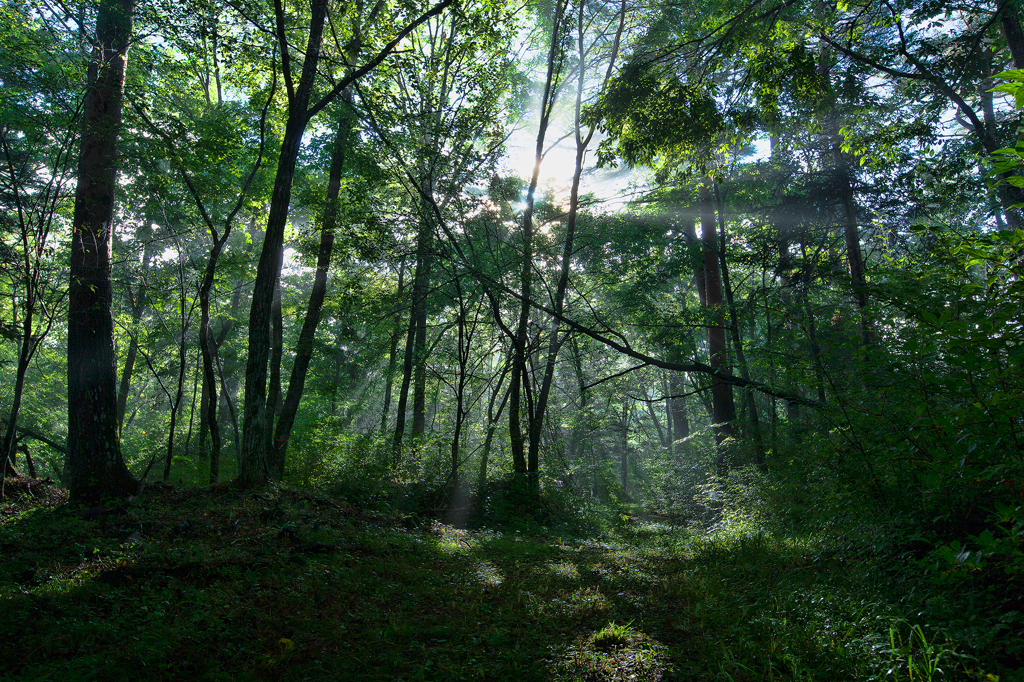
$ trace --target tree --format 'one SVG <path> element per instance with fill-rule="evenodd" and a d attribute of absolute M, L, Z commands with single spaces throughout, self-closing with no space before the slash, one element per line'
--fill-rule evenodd
<path fill-rule="evenodd" d="M 116 371 L 113 343 L 111 255 L 117 164 L 117 144 L 121 126 L 124 81 L 135 0 L 100 0 L 83 108 L 82 128 L 72 232 L 68 324 L 68 443 L 66 483 L 74 499 L 93 500 L 105 495 L 126 495 L 136 491 L 138 485 L 123 462 L 117 418 Z"/>
<path fill-rule="evenodd" d="M 0 271 L 7 277 L 12 314 L 10 327 L 4 326 L 3 333 L 17 340 L 14 383 L 9 412 L 0 445 L 0 476 L 15 474 L 19 422 L 29 366 L 60 315 L 65 290 L 55 269 L 55 249 L 51 235 L 59 227 L 68 208 L 79 122 L 78 89 L 63 74 L 73 68 L 73 58 L 62 51 L 47 27 L 13 7 L 0 11 L 0 40 L 6 45 L 0 64 L 5 94 L 0 99 L 0 190 L 3 212 L 0 222 Z"/>
<path fill-rule="evenodd" d="M 327 0 L 312 0 L 306 46 L 298 83 L 294 83 L 291 49 L 283 2 L 276 0 L 275 5 L 275 30 L 288 102 L 288 110 L 273 188 L 265 233 L 251 300 L 248 333 L 248 353 L 245 378 L 245 405 L 238 482 L 245 487 L 267 482 L 270 472 L 266 457 L 267 432 L 273 428 L 273 414 L 267 403 L 267 374 L 270 346 L 271 309 L 283 262 L 283 243 L 296 167 L 303 136 L 310 121 L 350 85 L 377 66 L 420 24 L 445 10 L 454 0 L 444 0 L 413 20 L 361 67 L 349 71 L 316 100 L 313 96 L 319 73 L 323 32 L 328 12 Z"/>

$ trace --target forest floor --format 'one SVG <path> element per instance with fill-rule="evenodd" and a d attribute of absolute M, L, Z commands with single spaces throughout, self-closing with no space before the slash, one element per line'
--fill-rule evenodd
<path fill-rule="evenodd" d="M 67 505 L 59 491 L 24 484 L 0 504 L 0 680 L 468 680 L 763 680 L 968 679 L 1005 681 L 1022 678 L 1002 668 L 992 671 L 975 654 L 984 648 L 984 632 L 971 648 L 939 627 L 914 620 L 913 588 L 841 542 L 737 533 L 701 535 L 657 523 L 623 519 L 617 530 L 588 538 L 462 530 L 431 519 L 363 510 L 330 497 L 279 488 L 242 492 L 224 486 L 200 489 L 154 487 L 126 506 L 88 509 Z M 949 618 L 963 619 L 959 632 L 970 632 L 971 613 L 952 603 Z"/>

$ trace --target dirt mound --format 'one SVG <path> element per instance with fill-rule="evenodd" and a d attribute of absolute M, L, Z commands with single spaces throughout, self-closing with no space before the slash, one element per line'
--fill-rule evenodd
<path fill-rule="evenodd" d="M 62 504 L 66 502 L 68 497 L 67 491 L 57 487 L 51 479 L 40 480 L 23 476 L 8 476 L 0 482 L 0 500 L 12 502 L 22 501 L 43 502 L 51 505 Z"/>

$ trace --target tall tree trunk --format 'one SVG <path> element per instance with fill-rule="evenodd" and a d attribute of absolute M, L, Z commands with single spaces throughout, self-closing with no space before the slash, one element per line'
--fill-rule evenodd
<path fill-rule="evenodd" d="M 545 141 L 556 94 L 556 80 L 560 67 L 558 56 L 563 15 L 567 5 L 562 0 L 556 0 L 556 5 L 549 48 L 544 92 L 541 102 L 541 112 L 535 150 L 535 160 L 526 199 L 522 225 L 522 259 L 520 275 L 520 288 L 521 302 L 518 321 L 513 342 L 513 353 L 510 382 L 509 432 L 514 472 L 521 475 L 527 475 L 528 469 L 521 418 L 523 411 L 522 391 L 525 383 L 529 381 L 527 351 L 528 329 L 532 290 L 533 260 L 533 220 L 536 190 L 544 154 Z M 531 484 L 537 483 L 536 472 L 529 477 Z M 531 425 L 528 420 L 528 432 Z"/>
<path fill-rule="evenodd" d="M 193 390 L 190 402 L 190 408 L 188 428 L 184 450 L 184 455 L 187 459 L 190 453 L 190 449 L 191 441 L 194 429 L 194 420 L 196 404 L 198 393 L 199 378 L 202 374 L 201 369 L 201 356 L 197 352 L 197 365 L 193 377 Z"/>
<path fill-rule="evenodd" d="M 217 418 L 218 401 L 217 374 L 215 370 L 215 362 L 218 349 L 217 341 L 211 337 L 210 322 L 210 297 L 215 277 L 217 263 L 230 234 L 232 222 L 228 221 L 222 234 L 218 235 L 215 229 L 210 228 L 213 243 L 207 261 L 199 291 L 200 313 L 199 341 L 203 378 L 201 406 L 200 446 L 205 455 L 205 442 L 206 430 L 209 430 L 211 445 L 209 460 L 210 464 L 209 481 L 211 485 L 218 482 L 222 439 Z"/>
<path fill-rule="evenodd" d="M 393 441 L 393 449 L 392 456 L 394 466 L 400 462 L 402 445 L 405 429 L 409 390 L 412 378 L 414 361 L 414 352 L 415 322 L 410 313 L 410 322 L 406 334 L 406 341 L 403 358 L 403 378 L 400 387 L 396 413 L 396 422 Z"/>
<path fill-rule="evenodd" d="M 468 378 L 467 370 L 470 357 L 473 332 L 468 326 L 466 305 L 459 277 L 457 273 L 453 282 L 457 292 L 459 312 L 457 323 L 457 357 L 459 372 L 455 391 L 456 395 L 455 423 L 450 451 L 451 461 L 451 472 L 450 476 L 453 490 L 459 490 L 459 453 L 463 424 L 466 417 L 465 401 L 466 385 Z"/>
<path fill-rule="evenodd" d="M 495 432 L 503 410 L 509 398 L 510 392 L 508 386 L 502 391 L 503 384 L 510 367 L 509 359 L 506 357 L 497 383 L 492 391 L 489 401 L 487 413 L 487 429 L 483 446 L 478 477 L 478 491 L 482 491 L 486 488 L 488 471 L 489 457 Z M 496 400 L 501 395 L 500 403 Z"/>
<path fill-rule="evenodd" d="M 182 297 L 180 303 L 180 314 L 182 326 L 178 352 L 179 370 L 175 397 L 171 407 L 171 417 L 169 427 L 167 447 L 163 477 L 164 482 L 169 481 L 172 467 L 177 419 L 183 397 L 186 368 L 186 359 L 187 349 L 186 342 L 185 309 L 184 290 L 181 291 Z"/>
<path fill-rule="evenodd" d="M 722 282 L 730 317 L 730 331 L 741 376 L 745 380 L 750 380 L 749 370 L 740 334 L 736 307 L 729 277 L 728 261 L 726 257 L 726 221 L 724 213 L 724 198 L 716 182 L 714 191 L 718 214 L 719 230 L 719 261 L 722 277 Z M 744 388 L 743 393 L 755 446 L 755 462 L 759 467 L 764 465 L 764 446 L 760 422 L 753 391 L 749 388 Z"/>
<path fill-rule="evenodd" d="M 704 271 L 706 287 L 706 314 L 710 317 L 707 332 L 710 366 L 718 372 L 729 373 L 728 354 L 724 321 L 724 304 L 717 243 L 717 232 L 711 183 L 715 180 L 706 177 L 700 184 L 699 191 Z M 717 376 L 712 378 L 712 422 L 715 426 L 716 442 L 720 444 L 726 439 L 737 435 L 731 422 L 736 418 L 731 386 Z"/>
<path fill-rule="evenodd" d="M 539 453 L 544 421 L 557 358 L 561 345 L 559 338 L 560 322 L 563 311 L 574 244 L 579 204 L 579 195 L 585 154 L 595 132 L 595 126 L 583 131 L 582 108 L 587 75 L 586 60 L 588 48 L 585 44 L 585 2 L 579 2 L 576 28 L 578 63 L 576 97 L 574 116 L 574 130 L 576 149 L 573 174 L 571 183 L 569 208 L 566 220 L 566 230 L 558 282 L 552 303 L 555 314 L 552 319 L 544 372 L 529 430 L 529 445 L 527 465 L 528 476 L 535 481 L 539 474 Z M 612 75 L 625 22 L 626 4 L 623 0 L 608 66 L 602 84 L 602 90 Z"/>
<path fill-rule="evenodd" d="M 98 7 L 96 37 L 88 72 L 88 85 L 83 103 L 82 135 L 75 200 L 71 251 L 68 326 L 68 444 L 66 480 L 72 499 L 94 500 L 106 495 L 122 496 L 136 492 L 138 483 L 130 474 L 122 459 L 116 409 L 117 378 L 113 339 L 111 256 L 117 164 L 117 144 L 121 125 L 124 81 L 127 53 L 131 37 L 134 0 L 101 0 Z"/>
<path fill-rule="evenodd" d="M 273 427 L 282 410 L 282 399 L 281 366 L 283 358 L 283 327 L 280 277 L 274 291 L 271 315 L 271 343 L 269 369 L 269 380 L 267 397 L 268 425 L 265 435 L 265 455 L 272 479 L 279 480 L 283 474 L 283 458 L 277 467 Z"/>
<path fill-rule="evenodd" d="M 410 314 L 410 331 L 413 335 L 413 362 L 412 373 L 413 401 L 411 435 L 413 448 L 418 447 L 425 431 L 426 405 L 426 372 L 427 350 L 426 338 L 428 311 L 427 307 L 432 265 L 433 234 L 432 221 L 425 216 L 421 218 L 420 227 L 417 238 L 417 257 L 412 290 L 413 302 Z"/>
<path fill-rule="evenodd" d="M 320 55 L 321 41 L 327 9 L 327 0 L 312 0 L 310 10 L 310 28 L 298 88 L 288 88 L 288 112 L 261 253 L 252 294 L 248 333 L 248 353 L 245 376 L 245 399 L 238 479 L 240 486 L 251 486 L 266 483 L 270 474 L 265 452 L 266 431 L 274 426 L 267 408 L 267 370 L 270 352 L 270 332 L 274 291 L 282 268 L 284 229 L 286 224 L 298 154 L 309 119 L 308 109 Z M 277 3 L 279 40 L 283 55 L 290 47 L 285 40 L 283 8 Z M 290 61 L 282 59 L 286 81 L 291 87 Z"/>
<path fill-rule="evenodd" d="M 279 481 L 283 476 L 288 445 L 303 392 L 314 345 L 316 330 L 320 320 L 325 296 L 337 222 L 342 175 L 344 168 L 346 146 L 349 142 L 349 124 L 346 113 L 338 124 L 333 146 L 314 282 L 299 337 L 286 397 L 274 433 L 273 450 L 270 456 L 271 475 Z M 350 97 L 345 95 L 346 106 L 350 106 Z"/>
<path fill-rule="evenodd" d="M 856 204 L 847 160 L 836 139 L 833 150 L 834 171 L 842 205 L 844 235 L 846 247 L 848 268 L 854 295 L 860 319 L 861 343 L 866 348 L 872 344 L 872 336 L 870 322 L 867 315 L 868 296 L 866 286 L 865 266 L 862 254 Z"/>
<path fill-rule="evenodd" d="M 280 274 L 283 260 L 283 241 L 298 155 L 307 125 L 312 118 L 357 79 L 380 64 L 411 31 L 428 19 L 446 9 L 455 0 L 443 0 L 406 26 L 367 63 L 339 80 L 329 92 L 310 108 L 310 100 L 318 70 L 322 36 L 328 8 L 327 0 L 312 0 L 310 7 L 310 27 L 298 86 L 294 88 L 290 63 L 291 47 L 286 35 L 285 10 L 282 0 L 275 0 L 276 33 L 288 95 L 288 112 L 271 200 L 264 240 L 253 289 L 249 322 L 248 354 L 245 377 L 245 408 L 238 481 L 241 486 L 252 486 L 265 483 L 270 476 L 265 447 L 265 433 L 274 426 L 267 408 L 267 370 L 270 342 L 270 321 L 274 286 Z"/>

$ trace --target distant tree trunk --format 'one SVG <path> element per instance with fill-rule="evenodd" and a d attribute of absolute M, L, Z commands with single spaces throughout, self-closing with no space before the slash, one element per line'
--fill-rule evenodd
<path fill-rule="evenodd" d="M 209 428 L 208 415 L 208 409 L 210 396 L 205 378 L 205 369 L 203 364 L 202 349 L 200 347 L 199 369 L 198 367 L 199 376 L 204 379 L 200 382 L 201 389 L 200 394 L 200 405 L 199 409 L 200 415 L 199 429 L 197 438 L 199 454 L 203 460 L 207 460 L 209 456 L 207 449 L 207 440 Z"/>
<path fill-rule="evenodd" d="M 807 336 L 815 373 L 818 401 L 824 403 L 826 400 L 825 377 L 821 351 L 816 329 L 815 316 L 810 306 L 809 291 L 811 281 L 810 268 L 804 268 L 803 286 L 798 289 L 798 297 L 803 307 L 805 323 L 804 329 Z M 800 245 L 803 259 L 806 264 L 809 260 L 806 243 L 802 241 Z"/>
<path fill-rule="evenodd" d="M 417 238 L 416 269 L 414 274 L 412 292 L 413 300 L 410 312 L 410 331 L 413 335 L 413 360 L 412 373 L 413 401 L 411 435 L 413 447 L 417 447 L 425 432 L 426 398 L 426 373 L 427 349 L 426 338 L 428 311 L 427 305 L 432 266 L 433 234 L 432 222 L 424 216 L 421 220 L 420 228 Z"/>
<path fill-rule="evenodd" d="M 404 437 L 409 390 L 413 374 L 414 354 L 415 321 L 410 313 L 410 322 L 406 332 L 406 340 L 403 358 L 403 377 L 399 392 L 396 414 L 396 422 L 393 441 L 393 464 L 397 465 L 400 461 L 402 444 Z"/>
<path fill-rule="evenodd" d="M 459 486 L 459 454 L 463 425 L 466 418 L 465 397 L 469 363 L 472 346 L 472 338 L 474 334 L 475 323 L 471 326 L 467 319 L 467 309 L 459 275 L 455 274 L 454 285 L 456 289 L 459 309 L 457 324 L 457 359 L 459 370 L 455 391 L 456 403 L 454 432 L 452 436 L 451 453 L 451 472 L 450 477 L 453 489 L 457 490 Z"/>
<path fill-rule="evenodd" d="M 384 401 L 382 410 L 381 429 L 382 434 L 386 431 L 390 412 L 394 379 L 397 362 L 398 343 L 402 335 L 401 316 L 396 311 L 394 322 L 394 328 L 391 335 L 388 367 L 386 371 Z M 404 261 L 399 268 L 398 286 L 396 299 L 400 302 L 404 289 L 404 278 L 405 266 Z"/>
<path fill-rule="evenodd" d="M 686 400 L 683 395 L 686 391 L 686 386 L 683 375 L 676 373 L 672 373 L 669 384 L 673 396 L 670 400 L 670 409 L 672 416 L 673 442 L 678 442 L 690 435 L 689 421 L 686 406 Z"/>
<path fill-rule="evenodd" d="M 478 477 L 478 491 L 482 491 L 486 488 L 489 458 L 495 432 L 503 410 L 508 400 L 510 392 L 508 387 L 502 388 L 510 366 L 508 359 L 506 357 L 497 383 L 492 391 L 488 404 L 487 419 L 487 429 L 483 446 Z M 496 400 L 501 395 L 500 403 Z"/>
<path fill-rule="evenodd" d="M 123 427 L 128 396 L 135 363 L 138 355 L 138 339 L 137 334 L 131 334 L 124 367 L 121 375 L 117 399 L 117 419 L 119 432 Z M 132 325 L 137 329 L 145 304 L 145 292 L 140 288 L 132 301 Z M 149 242 L 144 247 L 142 267 L 143 279 L 148 271 L 151 254 Z"/>
<path fill-rule="evenodd" d="M 574 117 L 574 130 L 576 149 L 569 203 L 559 276 L 552 304 L 555 313 L 551 322 L 545 366 L 529 431 L 529 444 L 527 470 L 532 481 L 539 476 L 539 451 L 549 396 L 553 381 L 555 366 L 562 343 L 559 339 L 561 316 L 563 312 L 574 247 L 579 205 L 579 195 L 585 154 L 595 132 L 595 126 L 584 130 L 583 115 L 583 102 L 587 76 L 586 63 L 588 49 L 585 44 L 586 24 L 584 13 L 585 2 L 578 5 L 577 34 L 577 53 L 579 64 L 577 71 L 577 89 Z M 610 80 L 617 56 L 626 15 L 626 2 L 622 0 L 618 25 L 602 87 Z"/>
<path fill-rule="evenodd" d="M 706 307 L 707 303 L 706 280 L 704 268 L 704 260 L 703 249 L 696 233 L 696 224 L 698 217 L 683 220 L 684 237 L 694 274 L 693 279 L 697 286 L 699 302 L 702 308 Z"/>
<path fill-rule="evenodd" d="M 574 334 L 569 339 L 570 354 L 579 392 L 577 413 L 571 430 L 567 449 L 570 462 L 575 462 L 579 456 L 580 444 L 580 434 L 585 431 L 584 422 L 588 400 L 587 388 L 583 370 L 582 359 L 577 338 Z M 594 486 L 592 483 L 592 494 Z"/>
<path fill-rule="evenodd" d="M 627 490 L 628 480 L 629 429 L 629 404 L 624 401 L 623 404 L 620 425 L 621 432 L 620 455 L 620 481 L 624 499 L 629 499 Z"/>
<path fill-rule="evenodd" d="M 179 369 L 175 396 L 171 405 L 171 415 L 169 427 L 167 447 L 163 477 L 163 481 L 167 482 L 170 478 L 174 449 L 177 420 L 183 398 L 186 370 L 187 348 L 187 323 L 192 314 L 186 312 L 186 301 L 185 280 L 180 261 L 179 263 L 179 318 L 181 334 L 178 346 L 178 359 Z"/>
<path fill-rule="evenodd" d="M 730 331 L 741 376 L 745 380 L 751 380 L 740 333 L 736 307 L 729 277 L 729 270 L 726 255 L 726 221 L 724 213 L 724 199 L 716 182 L 714 191 L 717 208 L 719 227 L 719 260 L 722 276 L 722 281 L 730 316 Z M 759 466 L 763 466 L 764 456 L 764 446 L 758 412 L 752 388 L 744 388 L 743 393 L 755 446 L 755 463 Z"/>
<path fill-rule="evenodd" d="M 82 136 L 75 201 L 71 250 L 68 327 L 68 449 L 65 478 L 73 500 L 96 500 L 105 495 L 122 496 L 136 492 L 138 484 L 122 460 L 117 415 L 117 376 L 113 340 L 111 256 L 117 164 L 117 145 L 121 124 L 126 59 L 132 31 L 133 0 L 99 0 L 96 34 L 83 107 Z"/>
<path fill-rule="evenodd" d="M 843 214 L 843 225 L 847 256 L 848 268 L 854 295 L 860 318 L 861 342 L 864 347 L 871 346 L 872 335 L 867 312 L 868 298 L 866 286 L 865 266 L 861 249 L 857 209 L 850 177 L 849 165 L 837 142 L 834 148 L 834 171 L 840 194 Z"/>
<path fill-rule="evenodd" d="M 712 178 L 704 178 L 699 188 L 704 270 L 706 286 L 706 311 L 713 319 L 707 330 L 710 366 L 721 373 L 728 373 L 728 354 L 724 321 L 724 304 L 717 244 L 717 233 L 711 186 Z M 716 442 L 720 444 L 726 439 L 736 435 L 732 422 L 736 418 L 731 386 L 718 377 L 713 377 L 711 390 L 712 396 L 712 421 L 715 426 Z"/>

